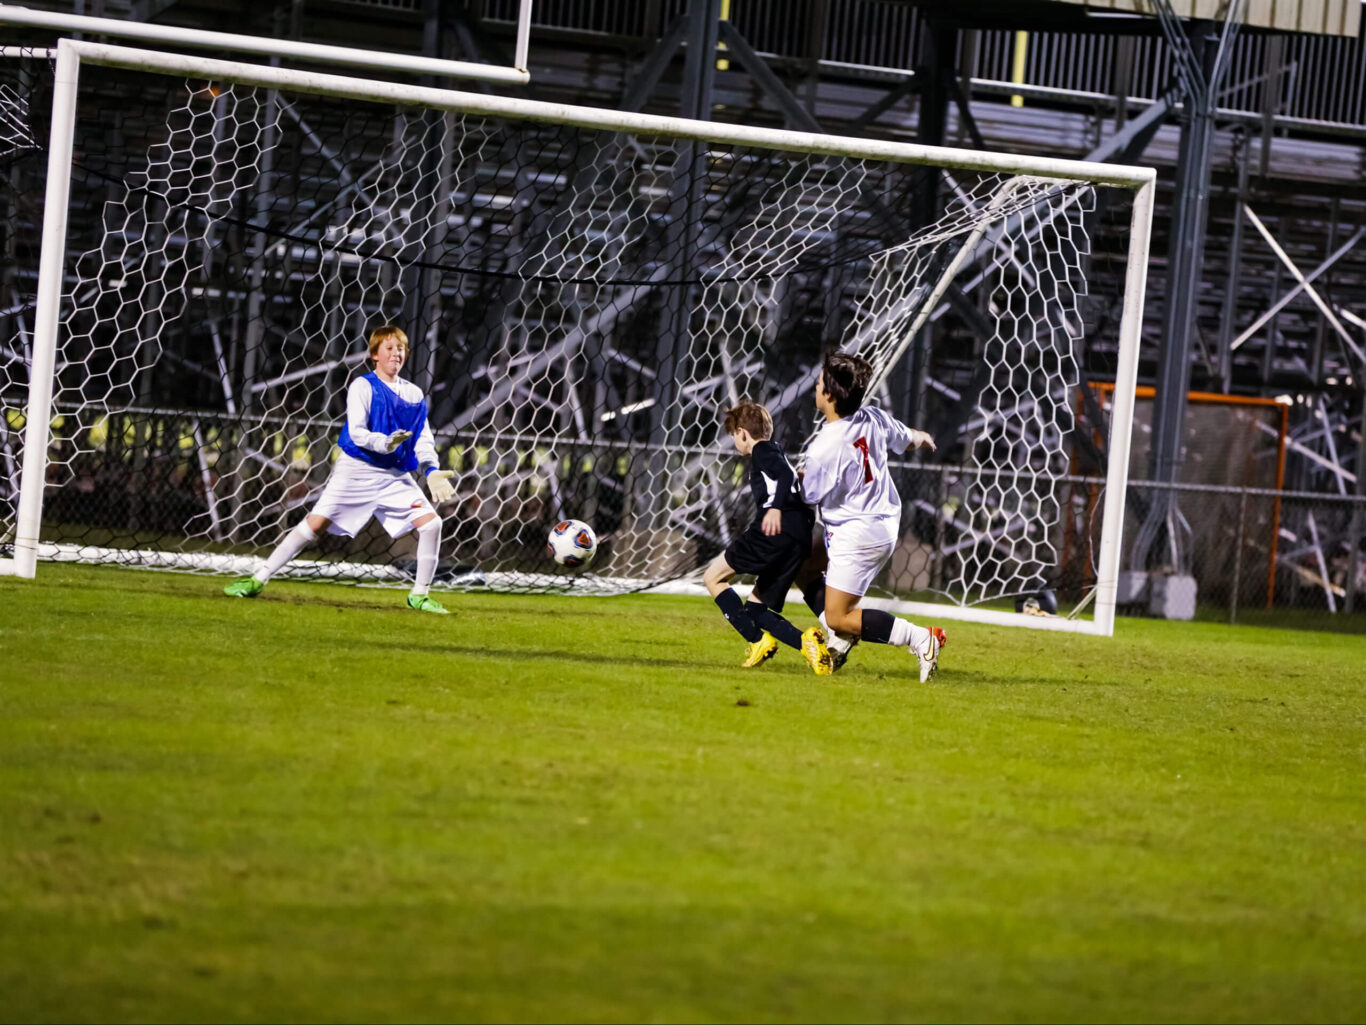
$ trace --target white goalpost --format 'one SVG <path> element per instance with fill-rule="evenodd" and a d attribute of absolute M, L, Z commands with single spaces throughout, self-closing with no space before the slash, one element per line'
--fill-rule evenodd
<path fill-rule="evenodd" d="M 875 363 L 877 401 L 937 407 L 954 426 L 951 465 L 902 465 L 906 577 L 886 579 L 884 596 L 912 614 L 1110 635 L 1113 624 L 1155 173 L 1150 169 L 892 143 L 576 107 L 64 39 L 56 49 L 42 176 L 33 160 L 8 172 L 19 185 L 43 179 L 40 252 L 30 312 L 17 279 L 9 337 L 0 318 L 1 454 L 13 464 L 12 553 L 0 570 L 31 578 L 40 559 L 103 561 L 223 573 L 243 573 L 306 508 L 329 470 L 342 398 L 370 325 L 399 321 L 414 343 L 408 372 L 428 391 L 437 445 L 459 488 L 438 586 L 619 594 L 692 575 L 751 515 L 735 462 L 719 436 L 718 409 L 745 395 L 767 403 L 791 448 L 813 427 L 810 392 L 823 350 L 855 351 Z M 1060 580 L 1060 533 L 1090 514 L 1061 497 L 1071 458 L 1080 341 L 1108 331 L 1116 353 L 1104 485 L 1087 584 L 1070 619 L 1010 612 L 1011 599 Z M 302 575 L 381 582 L 401 576 L 404 548 L 372 535 L 299 564 Z M 556 574 L 538 559 L 546 525 L 570 517 L 594 521 L 605 543 L 589 574 Z M 943 184 L 944 214 L 932 224 L 914 224 L 905 200 L 929 168 Z M 906 367 L 926 330 L 946 338 L 918 396 Z M 101 96 L 125 110 L 113 142 L 96 133 Z M 37 250 L 16 230 L 12 252 Z"/>
<path fill-rule="evenodd" d="M 444 76 L 514 85 L 526 84 L 530 78 L 527 70 L 532 0 L 520 0 L 513 67 L 508 67 L 398 53 L 221 32 L 31 9 L 9 4 L 0 4 L 0 25 L 94 34 L 170 46 L 335 64 L 369 69 L 387 76 L 410 74 Z"/>

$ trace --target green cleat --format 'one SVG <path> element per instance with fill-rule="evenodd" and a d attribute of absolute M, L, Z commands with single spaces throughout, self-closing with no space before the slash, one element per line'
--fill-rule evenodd
<path fill-rule="evenodd" d="M 424 612 L 443 615 L 451 614 L 443 606 L 427 595 L 416 595 L 410 594 L 407 599 L 407 606 L 412 609 Z"/>
<path fill-rule="evenodd" d="M 255 597 L 261 593 L 266 585 L 252 577 L 245 577 L 234 581 L 224 587 L 224 593 L 230 597 L 250 598 Z"/>

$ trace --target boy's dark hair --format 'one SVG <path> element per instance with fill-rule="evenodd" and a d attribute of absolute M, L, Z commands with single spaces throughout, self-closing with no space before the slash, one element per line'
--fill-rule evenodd
<path fill-rule="evenodd" d="M 770 414 L 762 404 L 749 400 L 741 400 L 733 407 L 725 411 L 723 425 L 727 434 L 733 434 L 743 428 L 757 441 L 767 440 L 772 436 L 773 426 Z"/>
<path fill-rule="evenodd" d="M 824 386 L 833 402 L 836 412 L 842 417 L 857 411 L 861 406 L 873 373 L 872 363 L 860 357 L 842 352 L 833 352 L 826 355 L 822 367 Z"/>

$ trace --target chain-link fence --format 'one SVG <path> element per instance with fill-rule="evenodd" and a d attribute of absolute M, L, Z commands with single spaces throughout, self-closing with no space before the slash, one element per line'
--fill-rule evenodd
<path fill-rule="evenodd" d="M 1126 528 L 1133 524 L 1141 507 L 1165 490 L 1174 490 L 1180 514 L 1189 530 L 1185 571 L 1197 581 L 1197 618 L 1318 629 L 1366 630 L 1366 558 L 1361 551 L 1366 532 L 1366 497 L 1245 487 L 1158 484 L 1147 481 L 1131 481 Z"/>
<path fill-rule="evenodd" d="M 1211 484 L 1167 484 L 1131 479 L 1127 492 L 1123 567 L 1132 571 L 1128 558 L 1140 526 L 1159 497 L 1175 491 L 1178 542 L 1174 550 L 1164 536 L 1154 547 L 1147 566 L 1129 576 L 1144 586 L 1120 589 L 1121 615 L 1154 615 L 1150 582 L 1175 574 L 1195 581 L 1194 619 L 1366 633 L 1366 497 Z M 1019 524 L 964 515 L 974 491 L 985 486 L 981 471 L 959 466 L 906 464 L 897 469 L 903 504 L 901 544 L 879 583 L 883 595 L 914 599 L 946 596 L 969 604 L 980 604 L 961 584 L 963 564 L 982 558 Z M 1051 481 L 1052 494 L 1065 513 L 1051 531 L 1039 523 L 1040 539 L 1058 553 L 1052 567 L 1041 571 L 1033 587 L 1013 596 L 1017 605 L 1044 594 L 1045 609 L 1054 599 L 1062 616 L 1084 604 L 1095 584 L 1103 479 L 1069 475 Z"/>

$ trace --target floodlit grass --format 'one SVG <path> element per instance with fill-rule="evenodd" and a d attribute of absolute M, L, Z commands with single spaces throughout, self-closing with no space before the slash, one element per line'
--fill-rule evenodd
<path fill-rule="evenodd" d="M 17 1021 L 180 1020 L 1359 1020 L 1366 1016 L 1366 639 L 1204 624 L 1122 621 L 1112 641 L 952 624 L 939 680 L 922 688 L 905 653 L 865 645 L 833 681 L 813 677 L 790 651 L 755 672 L 733 668 L 743 645 L 704 600 L 452 596 L 444 620 L 403 610 L 402 592 L 277 583 L 255 602 L 222 598 L 219 581 L 156 573 L 43 565 L 37 582 L 0 582 L 0 1019 Z"/>

